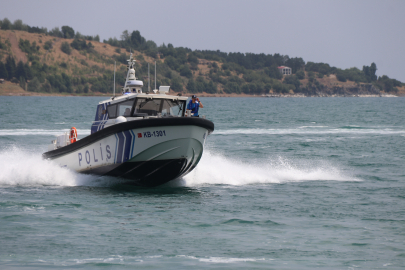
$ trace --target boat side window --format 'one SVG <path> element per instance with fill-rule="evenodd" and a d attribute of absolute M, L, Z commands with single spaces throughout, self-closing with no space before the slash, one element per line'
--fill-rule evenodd
<path fill-rule="evenodd" d="M 135 107 L 134 111 L 133 116 L 146 116 L 144 115 L 152 116 L 156 116 L 158 115 L 156 114 L 160 112 L 161 103 L 162 99 L 154 99 L 138 98 L 136 101 Z"/>
<path fill-rule="evenodd" d="M 131 100 L 126 101 L 122 103 L 119 103 L 118 106 L 118 116 L 130 117 L 129 116 L 131 115 L 131 111 L 133 104 L 133 99 Z"/>
<path fill-rule="evenodd" d="M 116 118 L 117 116 L 117 104 L 113 104 L 115 105 L 111 105 L 107 107 L 108 115 L 110 119 L 112 118 Z"/>
<path fill-rule="evenodd" d="M 131 115 L 131 111 L 133 104 L 134 100 L 132 99 L 117 104 L 111 105 L 107 107 L 108 115 L 110 119 L 116 118 L 119 116 L 129 117 Z"/>

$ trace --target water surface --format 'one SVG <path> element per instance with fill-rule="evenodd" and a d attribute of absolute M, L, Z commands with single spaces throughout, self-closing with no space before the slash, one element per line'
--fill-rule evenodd
<path fill-rule="evenodd" d="M 83 269 L 103 268 L 112 269 L 191 269 L 403 269 L 405 262 L 405 142 L 404 98 L 201 98 L 204 108 L 199 112 L 215 123 L 215 132 L 208 137 L 201 162 L 192 173 L 167 185 L 155 188 L 139 188 L 116 184 L 117 178 L 77 174 L 40 158 L 54 136 L 75 126 L 81 139 L 89 134 L 97 103 L 104 98 L 96 97 L 0 97 L 0 268 L 9 269 Z"/>

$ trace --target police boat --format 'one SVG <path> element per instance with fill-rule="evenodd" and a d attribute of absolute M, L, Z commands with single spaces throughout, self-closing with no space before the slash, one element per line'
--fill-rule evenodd
<path fill-rule="evenodd" d="M 214 131 L 214 123 L 202 117 L 191 117 L 191 112 L 186 109 L 187 97 L 168 95 L 170 86 L 162 86 L 150 93 L 142 93 L 143 82 L 135 78 L 135 62 L 131 53 L 128 61 L 127 76 L 122 95 L 99 102 L 91 129 L 91 134 L 79 140 L 77 138 L 77 130 L 73 127 L 70 132 L 58 136 L 48 147 L 48 152 L 43 153 L 43 158 L 57 163 L 62 166 L 81 173 L 114 176 L 126 179 L 129 184 L 144 186 L 156 186 L 181 177 L 192 171 L 200 161 L 207 136 Z"/>

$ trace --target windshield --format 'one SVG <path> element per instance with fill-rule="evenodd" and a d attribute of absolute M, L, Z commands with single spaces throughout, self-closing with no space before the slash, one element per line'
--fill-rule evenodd
<path fill-rule="evenodd" d="M 138 98 L 136 102 L 134 111 L 133 116 L 157 116 L 158 113 L 160 113 L 164 116 L 183 116 L 185 104 L 185 101 L 172 100 L 164 99 L 154 99 Z"/>

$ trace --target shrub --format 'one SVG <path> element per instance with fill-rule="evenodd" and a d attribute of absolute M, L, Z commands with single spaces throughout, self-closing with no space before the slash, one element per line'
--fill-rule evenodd
<path fill-rule="evenodd" d="M 188 92 L 193 93 L 197 92 L 196 91 L 196 84 L 194 80 L 192 79 L 190 79 L 187 84 L 186 89 L 187 87 Z"/>
<path fill-rule="evenodd" d="M 26 84 L 25 77 L 24 79 L 21 75 L 20 77 L 20 83 L 19 84 L 21 88 L 25 90 L 26 86 Z"/>
<path fill-rule="evenodd" d="M 76 89 L 76 93 L 83 93 L 83 86 L 82 85 L 78 85 Z"/>
<path fill-rule="evenodd" d="M 72 27 L 66 26 L 62 26 L 62 31 L 64 39 L 65 38 L 73 38 L 75 34 L 75 32 Z"/>
<path fill-rule="evenodd" d="M 206 84 L 206 87 L 205 92 L 209 93 L 213 93 L 212 94 L 217 92 L 217 86 L 211 81 L 210 80 L 208 84 Z"/>
<path fill-rule="evenodd" d="M 32 54 L 38 52 L 39 48 L 39 46 L 37 46 L 35 41 L 31 44 L 29 40 L 24 40 L 20 38 L 19 43 L 19 48 L 24 52 L 29 53 L 27 54 Z"/>
<path fill-rule="evenodd" d="M 231 93 L 235 93 L 239 94 L 241 93 L 241 89 L 238 83 L 234 82 L 228 82 L 224 87 L 224 91 L 229 94 Z"/>
<path fill-rule="evenodd" d="M 0 61 L 0 79 L 7 79 L 8 77 L 8 73 L 6 67 L 3 62 Z"/>
<path fill-rule="evenodd" d="M 71 54 L 71 50 L 70 46 L 68 42 L 63 42 L 61 46 L 61 48 L 62 52 L 63 52 L 69 55 Z"/>
<path fill-rule="evenodd" d="M 40 90 L 39 86 L 40 88 L 40 83 L 38 79 L 36 78 L 38 77 L 34 77 L 34 79 L 29 82 L 28 85 L 28 91 L 34 92 L 38 92 Z"/>
<path fill-rule="evenodd" d="M 197 57 L 195 55 L 191 54 L 189 54 L 187 60 L 190 64 L 198 65 L 199 61 Z"/>
<path fill-rule="evenodd" d="M 85 65 L 83 66 L 88 66 L 88 63 L 83 59 L 81 59 L 80 62 L 80 64 Z"/>
<path fill-rule="evenodd" d="M 294 85 L 294 89 L 292 90 L 298 89 L 300 86 L 300 82 L 297 76 L 295 75 L 289 75 L 291 76 L 286 76 L 283 83 L 289 85 Z"/>
<path fill-rule="evenodd" d="M 338 72 L 337 70 L 336 76 L 338 80 L 342 82 L 346 82 L 347 81 L 344 71 L 340 70 Z"/>
<path fill-rule="evenodd" d="M 165 60 L 165 64 L 169 66 L 171 69 L 175 70 L 179 67 L 179 63 L 178 63 L 177 59 L 171 56 L 167 56 Z"/>
<path fill-rule="evenodd" d="M 179 78 L 175 78 L 171 80 L 171 87 L 174 91 L 179 92 L 183 91 L 183 87 L 181 83 L 181 80 Z"/>
<path fill-rule="evenodd" d="M 49 40 L 48 41 L 47 40 L 43 46 L 44 49 L 47 50 L 52 49 L 52 42 L 53 41 Z"/>
<path fill-rule="evenodd" d="M 50 82 L 46 82 L 42 85 L 41 90 L 43 92 L 49 93 L 52 92 L 52 88 L 50 84 L 48 83 Z"/>
<path fill-rule="evenodd" d="M 380 88 L 384 89 L 384 91 L 389 92 L 398 92 L 398 89 L 395 87 L 401 87 L 402 85 L 403 84 L 399 81 L 395 79 L 390 79 L 388 76 L 384 75 L 383 76 L 378 78 L 377 85 L 380 85 Z"/>
<path fill-rule="evenodd" d="M 127 64 L 127 60 L 128 58 L 126 54 L 124 53 L 119 54 L 121 55 L 114 55 L 114 58 L 117 59 L 115 60 L 124 64 Z"/>
<path fill-rule="evenodd" d="M 332 72 L 333 71 L 329 64 L 324 63 L 320 63 L 308 62 L 307 63 L 305 66 L 307 71 L 310 71 L 317 72 L 321 73 L 325 75 Z"/>
<path fill-rule="evenodd" d="M 191 78 L 193 76 L 191 71 L 188 67 L 187 65 L 183 65 L 180 69 L 180 75 L 183 76 L 188 77 L 186 78 Z"/>
<path fill-rule="evenodd" d="M 94 47 L 91 42 L 85 43 L 87 42 L 83 39 L 81 39 L 75 38 L 71 44 L 69 45 L 73 48 L 79 51 L 84 50 L 88 52 L 92 52 L 92 51 Z"/>
<path fill-rule="evenodd" d="M 300 71 L 297 71 L 296 75 L 299 80 L 301 80 L 305 79 L 305 72 L 302 70 L 298 70 Z"/>
<path fill-rule="evenodd" d="M 1 29 L 4 30 L 8 30 L 12 28 L 12 24 L 10 20 L 8 18 L 4 18 L 2 22 Z"/>
<path fill-rule="evenodd" d="M 248 84 L 244 84 L 241 89 L 242 92 L 246 94 L 249 94 L 250 92 L 249 85 Z"/>
<path fill-rule="evenodd" d="M 89 86 L 90 85 L 86 84 L 83 89 L 84 94 L 85 93 L 88 93 L 89 91 Z"/>
<path fill-rule="evenodd" d="M 8 49 L 7 48 L 6 44 L 1 42 L 1 39 L 0 41 L 0 49 L 4 50 Z"/>

